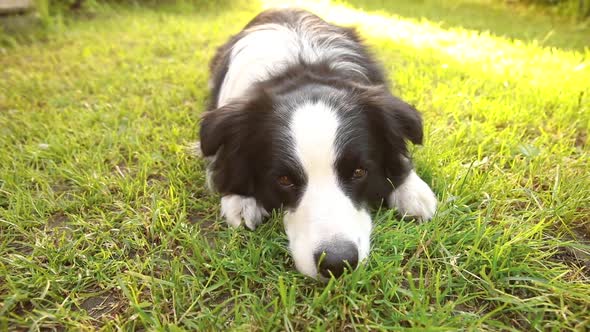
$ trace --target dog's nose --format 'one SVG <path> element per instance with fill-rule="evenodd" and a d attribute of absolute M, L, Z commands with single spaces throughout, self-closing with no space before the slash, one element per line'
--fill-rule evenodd
<path fill-rule="evenodd" d="M 336 241 L 325 246 L 322 246 L 314 252 L 314 257 L 316 265 L 319 265 L 319 272 L 325 277 L 329 278 L 331 273 L 334 277 L 338 277 L 343 273 L 345 268 L 348 266 L 353 269 L 358 265 L 358 248 L 352 241 Z"/>

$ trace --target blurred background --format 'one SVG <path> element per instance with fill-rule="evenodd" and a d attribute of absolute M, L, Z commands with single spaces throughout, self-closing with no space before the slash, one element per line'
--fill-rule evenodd
<path fill-rule="evenodd" d="M 458 0 L 452 1 L 430 0 L 401 0 L 397 1 L 379 0 L 371 0 L 359 1 L 335 1 L 331 3 L 341 3 L 358 9 L 372 11 L 388 9 L 394 9 L 395 13 L 401 16 L 426 19 L 435 22 L 441 22 L 445 25 L 457 26 L 491 32 L 500 35 L 528 40 L 537 40 L 540 44 L 548 46 L 566 46 L 582 49 L 590 44 L 589 18 L 590 14 L 590 0 Z M 218 1 L 196 0 L 26 0 L 0 0 L 0 45 L 8 45 L 23 41 L 48 38 L 53 34 L 63 31 L 72 19 L 89 19 L 97 15 L 111 13 L 118 7 L 140 7 L 153 8 L 162 11 L 175 11 L 180 12 L 201 11 L 218 7 L 240 5 L 240 1 L 224 0 Z M 307 7 L 310 3 L 320 4 L 327 1 L 285 1 L 291 5 L 300 3 Z M 539 18 L 551 17 L 550 22 Z M 274 6 L 284 1 L 273 1 Z M 266 1 L 260 1 L 263 7 Z M 252 5 L 258 1 L 250 1 Z M 551 21 L 559 23 L 553 25 Z"/>

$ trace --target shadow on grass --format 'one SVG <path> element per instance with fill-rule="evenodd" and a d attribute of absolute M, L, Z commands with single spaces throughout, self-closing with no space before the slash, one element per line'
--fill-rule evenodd
<path fill-rule="evenodd" d="M 414 0 L 400 0 L 396 1 L 384 0 L 342 0 L 347 6 L 367 12 L 376 12 L 416 19 L 425 19 L 440 23 L 442 28 L 454 28 L 459 27 L 472 30 L 487 31 L 495 35 L 530 42 L 535 42 L 542 46 L 581 51 L 585 48 L 590 48 L 590 20 L 576 24 L 563 18 L 552 17 L 522 6 L 512 5 L 497 5 L 468 1 Z"/>

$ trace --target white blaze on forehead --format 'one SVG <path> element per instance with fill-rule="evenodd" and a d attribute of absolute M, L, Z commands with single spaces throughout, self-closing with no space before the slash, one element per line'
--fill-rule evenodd
<path fill-rule="evenodd" d="M 296 153 L 310 183 L 313 179 L 330 178 L 335 181 L 334 166 L 336 155 L 335 147 L 336 137 L 339 124 L 337 116 L 331 108 L 322 102 L 305 104 L 301 106 L 294 112 L 291 124 L 291 133 L 294 140 Z"/>

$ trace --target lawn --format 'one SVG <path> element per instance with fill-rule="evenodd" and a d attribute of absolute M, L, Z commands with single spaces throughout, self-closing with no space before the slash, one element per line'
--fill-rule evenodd
<path fill-rule="evenodd" d="M 91 17 L 81 16 L 42 39 L 0 47 L 0 330 L 127 330 L 131 329 L 184 330 L 381 330 L 411 327 L 421 330 L 583 330 L 590 326 L 590 48 L 590 27 L 501 2 L 462 0 L 450 5 L 434 0 L 297 2 L 333 22 L 357 26 L 387 70 L 395 92 L 422 111 L 425 121 L 425 145 L 413 147 L 417 169 L 438 195 L 441 206 L 432 222 L 422 224 L 398 220 L 390 209 L 375 211 L 372 253 L 366 265 L 340 278 L 323 283 L 304 277 L 294 270 L 279 212 L 255 231 L 229 229 L 219 217 L 219 197 L 204 190 L 204 163 L 189 149 L 198 136 L 199 118 L 207 99 L 208 62 L 216 48 L 260 10 L 279 2 L 235 0 L 221 6 L 184 4 L 155 8 L 132 6 L 102 8 Z"/>

